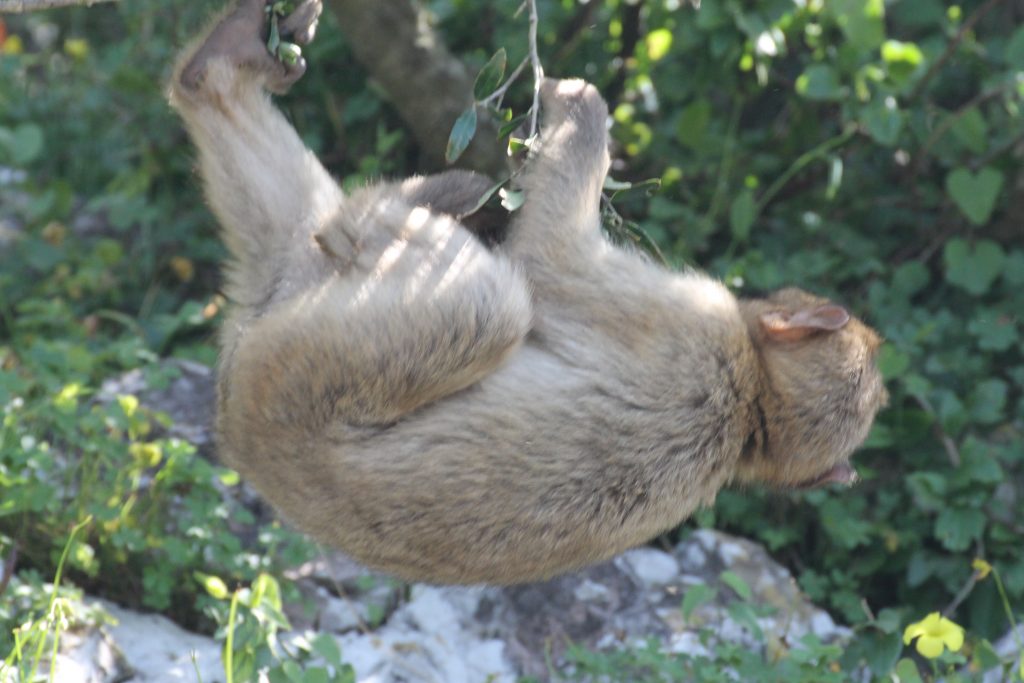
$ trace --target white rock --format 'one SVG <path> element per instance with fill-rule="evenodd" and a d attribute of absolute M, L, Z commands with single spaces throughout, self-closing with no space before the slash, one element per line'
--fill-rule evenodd
<path fill-rule="evenodd" d="M 649 586 L 660 586 L 670 583 L 679 576 L 679 565 L 673 556 L 665 552 L 652 548 L 637 548 L 627 552 L 621 557 L 621 561 L 625 562 L 642 582 Z"/>
<path fill-rule="evenodd" d="M 834 637 L 838 631 L 835 622 L 828 613 L 821 610 L 817 610 L 811 619 L 810 628 L 812 633 L 820 639 L 825 640 Z"/>
<path fill-rule="evenodd" d="M 724 540 L 718 547 L 718 553 L 726 565 L 729 566 L 736 564 L 738 561 L 747 559 L 749 553 L 741 544 Z"/>
<path fill-rule="evenodd" d="M 699 570 L 703 569 L 707 560 L 707 555 L 698 543 L 689 543 L 685 545 L 682 558 L 684 568 L 690 571 Z"/>
<path fill-rule="evenodd" d="M 105 627 L 122 653 L 126 662 L 137 674 L 130 680 L 134 683 L 175 683 L 181 681 L 192 683 L 197 680 L 197 672 L 203 683 L 215 683 L 224 679 L 220 645 L 213 639 L 185 631 L 165 617 L 153 614 L 143 614 L 124 609 L 110 603 L 104 603 L 105 610 L 118 621 L 117 625 Z M 193 652 L 196 660 L 194 665 L 192 659 Z"/>
<path fill-rule="evenodd" d="M 605 586 L 589 579 L 585 579 L 574 590 L 573 595 L 577 601 L 586 602 L 605 602 L 610 594 L 610 590 Z"/>
<path fill-rule="evenodd" d="M 691 631 L 676 633 L 671 636 L 667 648 L 669 652 L 694 656 L 711 656 L 710 652 L 701 642 L 698 634 Z"/>

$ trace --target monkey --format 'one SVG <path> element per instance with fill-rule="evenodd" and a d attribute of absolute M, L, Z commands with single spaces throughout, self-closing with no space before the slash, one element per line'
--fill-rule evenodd
<path fill-rule="evenodd" d="M 465 171 L 371 184 L 345 194 L 270 100 L 302 76 L 307 63 L 285 64 L 267 52 L 265 0 L 237 0 L 177 59 L 169 96 L 198 152 L 198 170 L 230 255 L 223 286 L 233 305 L 221 329 L 216 428 L 220 456 L 302 531 L 374 568 L 407 580 L 454 584 L 509 584 L 539 580 L 604 560 L 675 527 L 729 484 L 797 490 L 856 480 L 850 460 L 888 396 L 875 363 L 881 337 L 837 303 L 791 287 L 760 298 L 738 298 L 721 283 L 697 270 L 673 271 L 608 240 L 600 228 L 600 199 L 609 164 L 606 104 L 596 88 L 579 80 L 543 80 L 541 130 L 517 181 L 525 197 L 500 244 L 487 246 L 459 220 L 490 182 Z M 303 45 L 314 37 L 321 0 L 303 0 L 280 23 L 281 36 Z"/>

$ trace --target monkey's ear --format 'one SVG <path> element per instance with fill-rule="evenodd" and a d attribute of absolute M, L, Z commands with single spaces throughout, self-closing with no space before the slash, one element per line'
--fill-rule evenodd
<path fill-rule="evenodd" d="M 850 315 L 844 308 L 835 304 L 826 304 L 815 307 L 800 309 L 794 312 L 775 311 L 761 314 L 759 319 L 762 328 L 769 339 L 776 341 L 795 341 L 800 340 L 817 331 L 834 331 L 842 328 L 850 321 Z"/>

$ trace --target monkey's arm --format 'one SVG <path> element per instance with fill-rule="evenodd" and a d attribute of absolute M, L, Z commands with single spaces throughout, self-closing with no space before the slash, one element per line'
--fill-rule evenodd
<path fill-rule="evenodd" d="M 183 118 L 199 152 L 199 168 L 208 200 L 223 229 L 224 239 L 236 262 L 229 272 L 228 295 L 243 305 L 259 305 L 273 296 L 289 295 L 280 286 L 302 287 L 307 282 L 282 281 L 285 271 L 313 276 L 324 264 L 310 237 L 337 211 L 342 199 L 341 190 L 282 115 L 271 103 L 266 89 L 281 93 L 302 74 L 306 65 L 301 61 L 288 67 L 271 56 L 258 36 L 265 35 L 265 0 L 243 0 L 179 59 L 171 87 L 171 103 Z M 297 42 L 311 41 L 321 1 L 307 0 L 282 25 L 282 32 Z"/>

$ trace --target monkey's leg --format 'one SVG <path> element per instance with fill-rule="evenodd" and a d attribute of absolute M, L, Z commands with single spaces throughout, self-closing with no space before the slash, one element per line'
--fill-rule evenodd
<path fill-rule="evenodd" d="M 199 152 L 199 167 L 208 200 L 222 227 L 224 239 L 235 261 L 228 273 L 227 292 L 232 299 L 243 306 L 260 306 L 274 297 L 285 298 L 320 277 L 326 267 L 310 237 L 337 211 L 342 199 L 341 190 L 270 101 L 265 89 L 282 92 L 305 71 L 303 60 L 288 67 L 269 54 L 264 39 L 267 23 L 264 0 L 243 0 L 216 22 L 206 36 L 182 54 L 171 84 L 171 103 L 180 113 Z M 282 33 L 287 38 L 302 43 L 312 39 L 321 1 L 307 0 L 281 22 Z"/>
<path fill-rule="evenodd" d="M 474 383 L 494 370 L 526 338 L 532 315 L 529 291 L 522 277 L 507 258 L 491 252 L 453 218 L 408 205 L 393 189 L 385 187 L 354 194 L 337 218 L 316 239 L 330 255 L 336 242 L 348 245 L 352 235 L 361 235 L 356 259 L 348 260 L 320 285 L 275 306 L 252 323 L 226 371 L 225 391 L 233 398 L 223 401 L 222 431 L 230 442 L 247 443 L 267 430 L 288 429 L 307 436 L 336 428 L 384 425 Z M 348 224 L 356 216 L 361 225 Z"/>
<path fill-rule="evenodd" d="M 561 81 L 546 79 L 542 85 L 543 124 L 538 144 L 522 174 L 520 184 L 525 193 L 525 202 L 514 218 L 506 248 L 514 259 L 522 260 L 531 277 L 541 289 L 550 280 L 554 283 L 586 268 L 603 241 L 600 229 L 600 199 L 603 183 L 609 164 L 606 127 L 607 107 L 597 90 L 591 85 L 579 80 Z"/>

